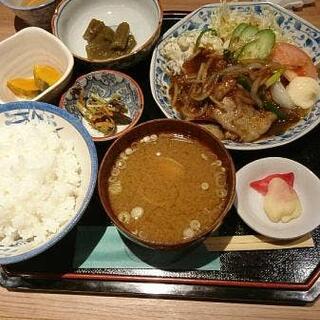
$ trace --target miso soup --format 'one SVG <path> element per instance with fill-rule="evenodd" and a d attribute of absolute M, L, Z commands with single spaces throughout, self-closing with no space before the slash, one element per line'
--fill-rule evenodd
<path fill-rule="evenodd" d="M 164 133 L 159 135 L 146 136 L 140 141 L 135 142 L 128 148 L 121 153 L 112 169 L 108 184 L 109 197 L 112 210 L 123 225 L 140 239 L 159 244 L 173 244 L 195 237 L 198 233 L 209 230 L 225 207 L 227 195 L 226 169 L 222 165 L 221 160 L 207 147 L 198 141 L 184 136 Z"/>

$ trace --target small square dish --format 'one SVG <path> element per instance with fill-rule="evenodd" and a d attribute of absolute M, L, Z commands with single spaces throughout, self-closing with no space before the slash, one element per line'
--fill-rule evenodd
<path fill-rule="evenodd" d="M 271 157 L 260 159 L 250 163 L 239 170 L 236 175 L 237 179 L 236 192 L 237 193 L 235 205 L 239 215 L 247 225 L 257 232 L 265 236 L 276 239 L 291 239 L 299 237 L 315 229 L 320 223 L 320 216 L 319 212 L 320 206 L 320 201 L 319 197 L 320 191 L 320 181 L 318 177 L 307 168 L 299 163 L 289 159 L 277 157 Z M 250 186 L 255 181 L 261 182 L 268 176 L 276 174 L 288 174 L 292 174 L 292 181 L 293 187 L 299 199 L 302 208 L 300 216 L 287 222 L 274 222 L 269 219 L 264 209 L 266 196 L 264 197 Z"/>
<path fill-rule="evenodd" d="M 0 43 L 0 63 L 1 67 L 0 82 L 0 103 L 14 102 L 24 100 L 41 101 L 48 102 L 58 97 L 63 91 L 71 77 L 74 61 L 72 54 L 62 42 L 50 33 L 42 29 L 35 27 L 30 27 L 22 30 Z M 15 94 L 7 87 L 7 81 L 18 78 L 31 78 L 33 74 L 33 69 L 35 65 L 46 65 L 55 68 L 61 75 L 59 79 L 52 85 L 47 88 L 34 97 L 28 99 Z"/>

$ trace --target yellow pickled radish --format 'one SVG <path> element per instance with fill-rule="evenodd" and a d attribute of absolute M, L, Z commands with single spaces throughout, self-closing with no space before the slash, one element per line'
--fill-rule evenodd
<path fill-rule="evenodd" d="M 55 83 L 61 78 L 62 74 L 56 69 L 50 66 L 46 65 L 35 65 L 33 71 L 34 79 L 36 84 L 42 91 L 53 85 Z"/>
<path fill-rule="evenodd" d="M 34 79 L 22 78 L 17 78 L 7 81 L 7 87 L 16 95 L 20 97 L 30 98 L 34 98 L 35 97 L 40 93 L 40 89 L 39 88 L 36 84 Z"/>

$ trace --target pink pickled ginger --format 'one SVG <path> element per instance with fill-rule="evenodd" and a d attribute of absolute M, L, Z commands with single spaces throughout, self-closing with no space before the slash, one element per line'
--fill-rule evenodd
<path fill-rule="evenodd" d="M 264 210 L 272 222 L 280 222 L 280 221 L 285 223 L 300 216 L 302 211 L 302 207 L 298 196 L 292 185 L 288 184 L 285 180 L 279 177 L 275 177 L 268 183 L 268 190 L 264 198 Z"/>

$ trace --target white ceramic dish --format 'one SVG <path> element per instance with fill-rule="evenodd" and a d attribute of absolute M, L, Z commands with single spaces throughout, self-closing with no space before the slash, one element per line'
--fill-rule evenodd
<path fill-rule="evenodd" d="M 3 5 L 9 8 L 21 19 L 26 23 L 31 26 L 35 26 L 47 29 L 50 29 L 51 18 L 54 12 L 55 8 L 60 1 L 61 0 L 48 0 L 43 3 L 36 5 L 26 6 L 22 6 L 23 0 L 0 0 Z"/>
<path fill-rule="evenodd" d="M 248 226 L 262 235 L 277 239 L 290 239 L 299 237 L 315 229 L 320 223 L 320 179 L 307 168 L 299 163 L 289 159 L 276 157 L 271 157 L 254 161 L 245 166 L 237 172 L 236 179 L 237 179 L 236 188 L 236 200 L 235 205 L 240 216 Z M 263 209 L 263 196 L 249 186 L 250 182 L 261 179 L 271 174 L 278 173 L 286 173 L 293 172 L 295 177 L 294 182 L 294 187 L 300 199 L 303 210 L 300 217 L 287 223 L 274 223 L 269 220 Z"/>
<path fill-rule="evenodd" d="M 32 239 L 26 241 L 18 240 L 10 246 L 0 245 L 0 265 L 3 264 L 15 263 L 32 257 L 46 250 L 60 240 L 74 227 L 81 217 L 85 210 L 92 196 L 95 187 L 98 165 L 96 150 L 95 146 L 88 132 L 77 119 L 64 110 L 49 104 L 30 101 L 4 104 L 0 112 L 0 126 L 19 126 L 31 120 L 38 121 L 56 127 L 59 133 L 59 137 L 64 140 L 72 140 L 74 144 L 74 151 L 77 155 L 81 169 L 81 184 L 79 189 L 73 214 L 68 222 L 62 225 L 56 233 L 50 235 L 43 241 L 35 243 Z"/>
<path fill-rule="evenodd" d="M 40 101 L 49 101 L 57 97 L 62 93 L 71 77 L 74 61 L 72 54 L 62 42 L 50 33 L 42 29 L 35 27 L 30 27 L 22 30 L 0 43 L 0 63 L 1 67 L 0 80 L 0 103 L 19 101 L 25 100 L 17 96 L 9 90 L 6 84 L 8 80 L 19 77 L 32 77 L 33 73 L 33 68 L 35 64 L 47 64 L 61 71 L 63 75 L 56 83 L 31 100 Z"/>
<path fill-rule="evenodd" d="M 159 107 L 168 118 L 177 119 L 182 119 L 181 114 L 172 108 L 168 91 L 170 84 L 170 76 L 167 67 L 167 61 L 160 52 L 162 47 L 166 40 L 172 37 L 176 37 L 187 31 L 199 29 L 202 30 L 208 27 L 211 21 L 211 17 L 217 12 L 221 5 L 218 3 L 205 5 L 194 11 L 178 22 L 165 33 L 161 38 L 153 53 L 150 69 L 150 82 L 152 94 Z M 288 34 L 292 36 L 297 45 L 304 49 L 312 58 L 315 64 L 320 63 L 320 49 L 318 41 L 320 34 L 320 30 L 300 17 L 276 4 L 269 2 L 243 2 L 239 3 L 229 3 L 231 10 L 241 13 L 246 13 L 250 12 L 255 15 L 260 15 L 263 10 L 268 10 L 269 15 L 274 14 L 277 22 L 282 29 Z M 239 150 L 253 150 L 266 149 L 281 146 L 300 138 L 317 126 L 320 121 L 320 101 L 318 101 L 307 116 L 299 121 L 296 125 L 281 134 L 260 139 L 254 142 L 245 143 L 228 140 L 223 141 L 225 148 Z"/>
<path fill-rule="evenodd" d="M 130 54 L 114 59 L 109 59 L 109 62 L 113 61 L 123 65 L 126 56 L 130 57 L 131 61 L 125 61 L 128 64 L 132 64 L 137 60 L 136 53 L 140 52 L 147 53 L 158 38 L 160 34 L 160 29 L 162 21 L 162 10 L 157 0 L 89 0 L 65 0 L 60 3 L 56 10 L 52 20 L 52 29 L 54 34 L 61 39 L 76 57 L 87 62 L 93 62 L 99 64 L 108 65 L 107 60 L 88 60 L 85 48 L 88 43 L 83 38 L 86 29 L 93 18 L 103 21 L 108 26 L 114 28 L 121 23 L 125 21 L 129 23 L 131 32 L 135 37 L 137 44 Z"/>

